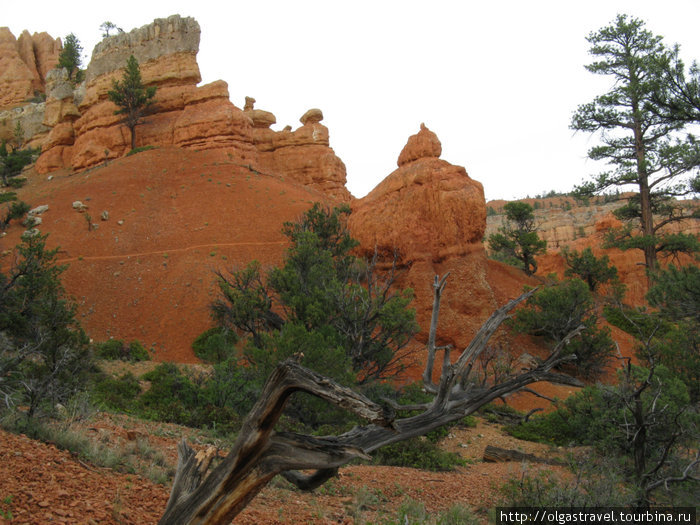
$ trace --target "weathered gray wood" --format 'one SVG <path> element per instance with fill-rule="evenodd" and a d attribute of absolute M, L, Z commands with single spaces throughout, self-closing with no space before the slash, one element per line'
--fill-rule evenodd
<path fill-rule="evenodd" d="M 439 384 L 432 383 L 435 346 L 435 333 L 438 316 L 434 307 L 428 353 L 433 357 L 426 366 L 424 377 L 431 378 L 430 389 L 435 395 L 433 402 L 419 407 L 423 411 L 415 416 L 396 419 L 394 410 L 389 406 L 380 406 L 356 392 L 301 366 L 297 361 L 289 359 L 279 364 L 267 380 L 259 399 L 244 421 L 237 440 L 227 457 L 207 475 L 208 461 L 196 455 L 184 441 L 179 446 L 179 459 L 175 479 L 161 525 L 228 524 L 276 474 L 280 474 L 300 488 L 307 490 L 320 486 L 337 472 L 337 468 L 356 458 L 367 458 L 369 453 L 385 445 L 416 437 L 470 414 L 489 402 L 521 390 L 533 382 L 546 381 L 581 384 L 568 376 L 549 372 L 552 368 L 573 358 L 560 353 L 577 330 L 558 345 L 549 357 L 537 366 L 494 385 L 470 389 L 466 380 L 476 359 L 486 346 L 489 339 L 515 306 L 530 296 L 532 292 L 528 292 L 497 310 L 484 324 L 468 347 L 461 353 L 455 364 L 451 364 L 447 348 Z M 367 420 L 368 424 L 337 436 L 316 437 L 289 433 L 274 432 L 274 428 L 290 396 L 301 390 L 352 412 Z M 446 277 L 434 279 L 434 300 L 438 308 Z M 299 470 L 313 470 L 313 474 L 301 474 Z"/>

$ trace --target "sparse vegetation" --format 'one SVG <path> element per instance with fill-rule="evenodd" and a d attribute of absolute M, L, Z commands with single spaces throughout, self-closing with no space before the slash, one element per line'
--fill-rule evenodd
<path fill-rule="evenodd" d="M 373 462 L 377 464 L 393 466 L 410 467 L 424 470 L 437 471 L 451 471 L 457 466 L 463 466 L 467 463 L 457 454 L 442 450 L 436 443 L 425 437 L 417 437 L 412 439 L 380 448 L 373 454 Z"/>

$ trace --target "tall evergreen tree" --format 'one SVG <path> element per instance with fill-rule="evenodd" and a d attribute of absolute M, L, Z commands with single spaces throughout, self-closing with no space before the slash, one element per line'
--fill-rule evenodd
<path fill-rule="evenodd" d="M 82 63 L 81 54 L 83 49 L 77 37 L 72 32 L 66 36 L 62 51 L 59 55 L 58 66 L 60 68 L 66 68 L 70 80 L 80 81 L 80 67 Z"/>
<path fill-rule="evenodd" d="M 131 55 L 128 60 L 121 81 L 113 80 L 112 89 L 108 93 L 108 98 L 120 108 L 114 113 L 123 115 L 123 123 L 129 128 L 131 135 L 131 150 L 136 147 L 135 127 L 142 122 L 143 117 L 151 106 L 156 92 L 156 87 L 147 87 L 143 85 L 139 64 L 135 57 Z"/>
<path fill-rule="evenodd" d="M 691 135 L 680 140 L 684 122 L 662 118 L 655 109 L 659 89 L 663 84 L 660 64 L 669 59 L 671 53 L 662 42 L 662 38 L 645 29 L 643 21 L 619 14 L 614 23 L 586 37 L 591 44 L 590 53 L 597 59 L 585 68 L 594 73 L 611 77 L 615 81 L 610 91 L 579 107 L 573 116 L 571 126 L 574 130 L 598 133 L 602 143 L 588 151 L 591 159 L 605 161 L 613 168 L 576 188 L 581 195 L 591 195 L 613 188 L 632 189 L 633 195 L 616 213 L 619 218 L 630 223 L 628 227 L 613 233 L 610 242 L 623 249 L 635 248 L 643 251 L 648 272 L 657 270 L 657 253 L 672 254 L 697 251 L 700 247 L 695 235 L 669 234 L 663 229 L 669 224 L 684 220 L 693 214 L 675 199 L 698 190 L 689 174 L 700 165 L 700 146 Z M 632 227 L 635 222 L 640 226 L 640 233 L 635 232 Z"/>

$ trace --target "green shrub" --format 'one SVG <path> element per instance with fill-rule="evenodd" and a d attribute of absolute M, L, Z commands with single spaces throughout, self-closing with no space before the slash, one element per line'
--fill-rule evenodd
<path fill-rule="evenodd" d="M 111 339 L 102 343 L 96 345 L 95 353 L 96 357 L 107 360 L 119 360 L 132 362 L 145 361 L 150 360 L 150 354 L 140 342 L 135 340 L 127 345 L 122 340 Z"/>
<path fill-rule="evenodd" d="M 129 156 L 137 154 L 141 152 L 150 150 L 155 149 L 155 146 L 149 145 L 145 146 L 143 146 L 135 148 L 131 150 L 127 153 L 127 156 Z"/>
<path fill-rule="evenodd" d="M 441 450 L 434 442 L 426 438 L 419 437 L 382 447 L 375 452 L 373 458 L 373 463 L 382 465 L 408 467 L 433 471 L 451 471 L 458 466 L 463 466 L 467 463 L 457 454 Z"/>
<path fill-rule="evenodd" d="M 230 433 L 240 425 L 240 419 L 234 409 L 228 406 L 216 406 L 207 399 L 205 387 L 201 386 L 186 375 L 173 363 L 164 363 L 159 365 L 153 370 L 143 375 L 143 379 L 150 381 L 150 388 L 140 396 L 138 406 L 139 414 L 143 417 L 159 421 L 170 422 L 198 428 L 213 427 L 224 433 Z M 209 381 L 204 381 L 205 386 Z"/>
<path fill-rule="evenodd" d="M 26 184 L 27 180 L 26 178 L 22 177 L 14 177 L 10 179 L 9 179 L 7 183 L 8 186 L 16 189 L 21 188 Z"/>
<path fill-rule="evenodd" d="M 16 194 L 15 192 L 3 192 L 5 193 L 0 193 L 0 204 L 7 202 L 15 201 L 17 199 Z"/>
<path fill-rule="evenodd" d="M 219 363 L 226 360 L 229 357 L 233 355 L 238 338 L 233 331 L 218 327 L 214 327 L 204 332 L 198 336 L 192 344 L 195 355 L 200 359 L 209 363 Z"/>
<path fill-rule="evenodd" d="M 19 219 L 25 215 L 30 209 L 30 206 L 26 203 L 22 201 L 15 201 L 11 203 L 11 204 L 4 218 L 0 218 L 0 229 L 5 229 L 13 219 Z"/>
<path fill-rule="evenodd" d="M 138 396 L 141 390 L 138 379 L 130 372 L 121 376 L 120 378 L 104 377 L 96 381 L 93 387 L 93 392 L 94 400 L 109 410 L 132 412 L 137 409 L 136 404 Z"/>
<path fill-rule="evenodd" d="M 513 326 L 517 332 L 543 337 L 553 345 L 559 343 L 572 331 L 582 325 L 584 329 L 579 336 L 571 340 L 566 347 L 566 352 L 575 355 L 577 359 L 566 368 L 574 368 L 573 372 L 589 380 L 600 375 L 614 353 L 616 347 L 607 328 L 598 328 L 593 295 L 589 288 L 581 279 L 573 278 L 539 290 L 515 314 Z"/>

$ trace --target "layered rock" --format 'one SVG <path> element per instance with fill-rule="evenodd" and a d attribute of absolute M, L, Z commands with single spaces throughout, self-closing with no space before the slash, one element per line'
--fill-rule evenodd
<path fill-rule="evenodd" d="M 274 115 L 268 112 L 257 113 L 252 106 L 254 99 L 250 99 L 248 113 L 255 124 L 253 135 L 256 147 L 259 152 L 259 166 L 262 171 L 290 178 L 301 184 L 315 188 L 341 202 L 349 202 L 352 197 L 346 187 L 346 167 L 330 146 L 329 129 L 320 123 L 323 118 L 322 110 L 315 108 L 308 110 L 300 119 L 302 126 L 293 131 L 289 127 L 277 132 L 269 129 L 269 125 L 274 122 Z"/>
<path fill-rule="evenodd" d="M 32 145 L 42 147 L 42 153 L 36 165 L 37 171 L 44 174 L 63 168 L 80 170 L 123 156 L 131 147 L 130 132 L 120 121 L 108 96 L 114 80 L 120 80 L 128 57 L 133 55 L 139 63 L 143 84 L 157 88 L 155 102 L 150 112 L 136 128 L 136 146 L 174 146 L 199 150 L 214 149 L 224 150 L 231 161 L 273 175 L 289 178 L 303 185 L 318 189 L 336 200 L 347 202 L 352 198 L 345 186 L 347 169 L 330 147 L 328 129 L 320 123 L 324 116 L 319 109 L 308 110 L 301 118 L 302 126 L 293 132 L 290 127 L 278 132 L 269 129 L 276 121 L 273 113 L 253 108 L 255 99 L 247 98 L 243 111 L 230 103 L 227 83 L 220 80 L 197 88 L 201 78 L 196 59 L 201 29 L 195 20 L 175 15 L 129 32 L 107 37 L 95 47 L 82 84 L 76 87 L 71 84 L 62 70 L 49 71 L 52 39 L 44 34 L 31 36 L 24 32 L 19 43 L 9 31 L 0 31 L 0 58 L 11 81 L 0 87 L 0 100 L 20 101 L 40 85 L 46 92 L 46 104 L 32 109 L 21 108 L 28 126 L 35 135 Z M 18 117 L 4 118 L 0 136 L 10 139 Z"/>
<path fill-rule="evenodd" d="M 43 92 L 45 78 L 48 71 L 56 66 L 61 49 L 61 39 L 54 39 L 46 33 L 38 33 L 31 35 L 25 30 L 17 40 L 7 27 L 0 27 L 0 110 L 10 109 L 26 103 L 37 92 Z"/>

